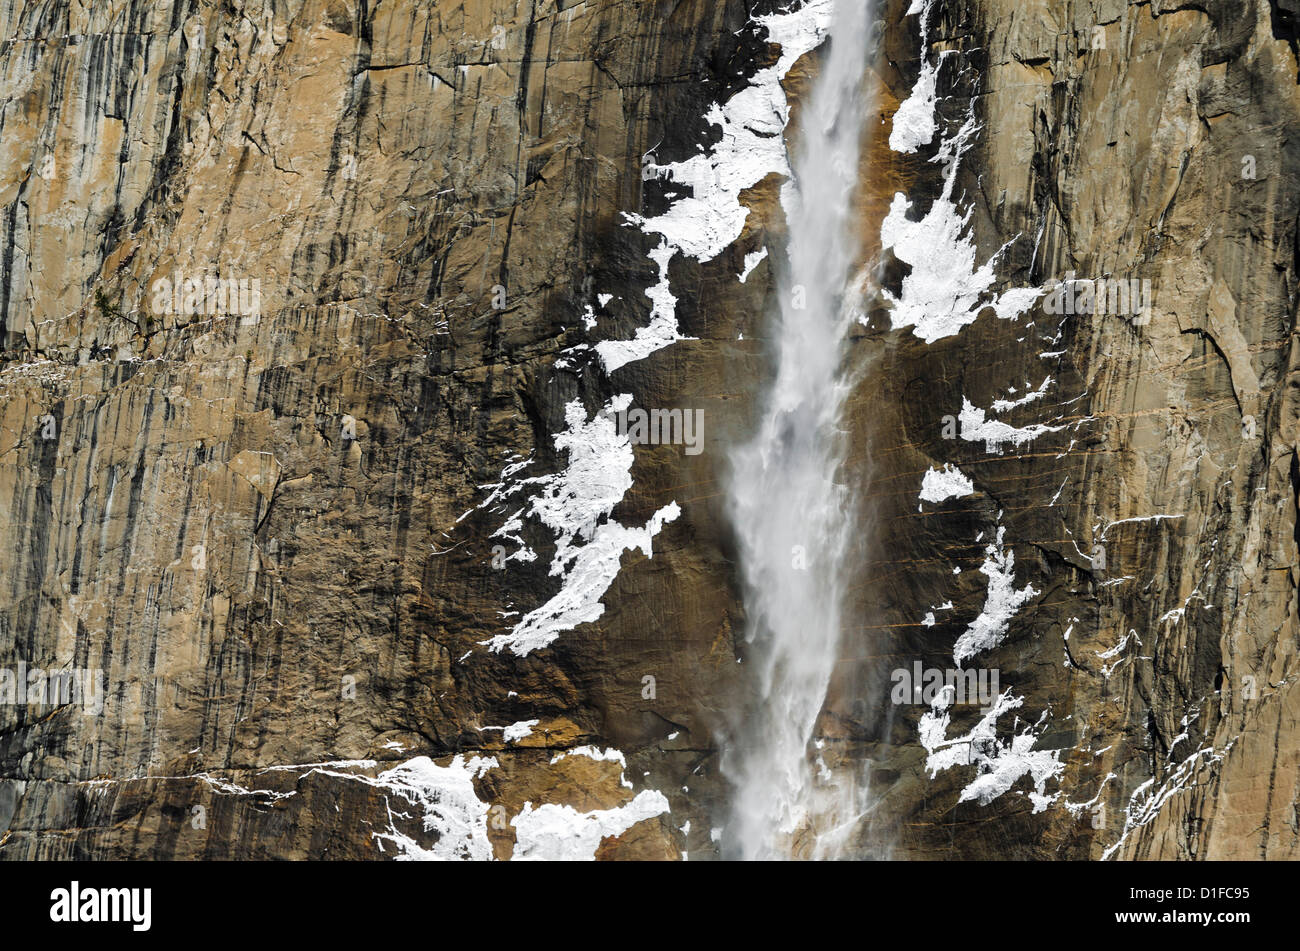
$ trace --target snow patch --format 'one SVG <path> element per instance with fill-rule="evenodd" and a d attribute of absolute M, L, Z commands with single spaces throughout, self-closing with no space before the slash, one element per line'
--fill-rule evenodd
<path fill-rule="evenodd" d="M 487 835 L 488 804 L 480 801 L 471 781 L 499 765 L 497 759 L 475 757 L 467 761 L 458 754 L 449 766 L 440 767 L 427 757 L 418 757 L 385 772 L 373 779 L 363 776 L 351 777 L 384 790 L 389 797 L 395 797 L 423 812 L 423 831 L 437 833 L 437 840 L 428 848 L 424 848 L 412 837 L 398 830 L 394 819 L 411 817 L 405 812 L 395 812 L 390 798 L 386 798 L 389 823 L 389 831 L 372 833 L 379 843 L 389 842 L 397 848 L 399 860 L 491 860 L 492 852 Z"/>
<path fill-rule="evenodd" d="M 962 128 L 942 142 L 932 161 L 944 164 L 944 184 L 941 194 L 918 222 L 907 219 L 913 204 L 901 193 L 896 193 L 881 228 L 882 251 L 888 249 L 911 269 L 903 280 L 899 297 L 884 289 L 881 295 L 891 303 L 891 324 L 894 329 L 909 327 L 928 344 L 957 333 L 975 320 L 985 307 L 992 307 L 999 319 L 1017 319 L 1040 296 L 1040 288 L 1015 288 L 994 296 L 988 293 L 995 280 L 994 266 L 1007 246 L 976 268 L 976 249 L 969 231 L 970 212 L 963 214 L 952 196 L 960 160 L 978 129 L 972 110 Z M 914 0 L 908 12 L 922 15 L 921 71 L 911 95 L 901 104 L 894 117 L 889 146 L 896 152 L 910 153 L 931 142 L 935 134 L 936 79 L 941 59 L 932 63 L 928 54 L 928 34 L 925 22 L 933 0 Z"/>
<path fill-rule="evenodd" d="M 994 401 L 991 408 L 994 413 L 1001 413 L 1035 401 L 1044 397 L 1048 387 L 1053 381 L 1053 377 L 1047 376 L 1037 390 L 1031 391 L 1025 395 L 1014 400 L 999 399 Z M 1014 389 L 1010 392 L 1014 393 Z"/>
<path fill-rule="evenodd" d="M 661 235 L 661 242 L 648 256 L 658 265 L 658 282 L 645 292 L 651 302 L 650 321 L 629 340 L 603 341 L 594 345 L 608 373 L 681 340 L 669 274 L 670 263 L 678 253 L 703 263 L 711 260 L 741 236 L 749 211 L 739 200 L 740 194 L 771 174 L 790 175 L 783 132 L 789 117 L 789 107 L 781 81 L 798 59 L 821 44 L 829 27 L 833 0 L 810 0 L 797 10 L 758 17 L 753 22 L 766 28 L 769 41 L 783 48 L 777 63 L 753 74 L 748 85 L 723 104 L 713 104 L 705 119 L 721 133 L 715 146 L 682 161 L 663 165 L 647 163 L 646 170 L 688 186 L 690 194 L 677 197 L 663 214 L 651 218 L 627 213 L 625 219 L 647 234 Z"/>
<path fill-rule="evenodd" d="M 937 504 L 953 497 L 965 497 L 974 493 L 973 482 L 956 467 L 946 463 L 942 469 L 931 468 L 924 474 L 919 499 Z"/>
<path fill-rule="evenodd" d="M 583 756 L 598 762 L 617 762 L 621 766 L 620 783 L 627 788 L 633 788 L 631 782 L 626 779 L 625 773 L 627 766 L 623 752 L 613 748 L 608 748 L 602 751 L 596 747 L 588 745 L 557 753 L 551 760 L 551 765 L 556 764 L 567 756 Z"/>
<path fill-rule="evenodd" d="M 637 823 L 670 812 L 668 800 L 661 792 L 646 790 L 639 793 L 629 802 L 617 808 L 581 813 L 569 805 L 545 804 L 535 807 L 528 801 L 511 823 L 516 828 L 516 843 L 512 857 L 515 861 L 592 861 L 603 838 L 620 836 Z"/>
<path fill-rule="evenodd" d="M 919 726 L 920 740 L 927 753 L 926 767 L 932 778 L 940 772 L 956 766 L 971 765 L 976 766 L 977 776 L 961 792 L 958 802 L 977 800 L 984 806 L 1009 791 L 1023 776 L 1029 776 L 1034 787 L 1030 795 L 1034 814 L 1043 811 L 1057 796 L 1046 796 L 1046 782 L 1058 778 L 1064 767 L 1058 750 L 1033 750 L 1039 735 L 1034 729 L 1043 725 L 1047 714 L 1043 713 L 1036 723 L 1019 730 L 1018 717 L 1008 741 L 997 737 L 997 721 L 1004 714 L 1023 705 L 1024 697 L 1011 697 L 1011 690 L 1004 692 L 968 734 L 949 739 L 947 733 L 951 720 L 948 710 L 954 689 L 946 686 L 922 717 Z"/>
<path fill-rule="evenodd" d="M 958 639 L 954 649 L 954 661 L 959 666 L 977 653 L 997 647 L 1005 638 L 1010 620 L 1022 606 L 1040 592 L 1030 585 L 1017 590 L 1014 585 L 1014 551 L 1003 546 L 1005 527 L 999 525 L 996 540 L 986 547 L 986 559 L 979 570 L 988 578 L 986 598 L 981 613 Z"/>
<path fill-rule="evenodd" d="M 932 0 L 913 0 L 905 15 L 921 14 L 921 69 L 910 96 L 900 104 L 893 118 L 889 144 L 892 151 L 905 154 L 914 152 L 920 147 L 929 144 L 933 139 L 936 129 L 934 114 L 937 103 L 936 92 L 938 62 L 931 62 L 928 53 L 928 16 Z"/>
<path fill-rule="evenodd" d="M 963 405 L 959 418 L 961 438 L 968 441 L 985 441 L 986 452 L 1001 454 L 1004 444 L 1009 443 L 1014 447 L 1018 447 L 1046 433 L 1056 432 L 1064 429 L 1065 425 L 1033 424 L 1023 427 L 1015 427 L 995 419 L 986 418 L 985 411 L 975 406 L 963 396 Z"/>
<path fill-rule="evenodd" d="M 618 433 L 614 415 L 627 409 L 632 396 L 625 393 L 610 400 L 605 411 L 588 420 L 581 401 L 574 400 L 566 406 L 567 429 L 554 437 L 555 449 L 568 454 L 568 468 L 554 475 L 528 478 L 506 488 L 507 477 L 525 463 L 512 465 L 485 504 L 502 499 L 528 484 L 542 489 L 493 536 L 509 527 L 521 527 L 524 514 L 536 518 L 556 535 L 556 548 L 549 574 L 562 579 L 560 590 L 546 603 L 525 615 L 510 632 L 480 642 L 496 653 L 508 648 L 519 657 L 550 644 L 562 633 L 600 618 L 606 609 L 600 600 L 618 573 L 623 553 L 636 548 L 652 558 L 652 541 L 664 525 L 681 515 L 676 501 L 661 507 L 642 527 L 628 527 L 607 518 L 632 484 L 630 472 L 634 457 L 629 437 Z"/>
<path fill-rule="evenodd" d="M 752 252 L 745 256 L 743 269 L 738 278 L 741 284 L 746 282 L 748 277 L 761 261 L 767 257 L 769 250 L 765 247 L 758 251 Z"/>
<path fill-rule="evenodd" d="M 622 752 L 613 748 L 608 748 L 603 751 L 594 746 L 587 745 L 560 752 L 552 757 L 551 764 L 557 763 L 568 756 L 582 756 L 598 762 L 602 761 L 617 762 L 626 770 L 626 760 Z"/>
<path fill-rule="evenodd" d="M 507 743 L 517 742 L 531 735 L 533 731 L 532 728 L 537 725 L 540 721 L 539 719 L 529 719 L 531 720 L 519 721 L 503 728 L 503 740 Z"/>

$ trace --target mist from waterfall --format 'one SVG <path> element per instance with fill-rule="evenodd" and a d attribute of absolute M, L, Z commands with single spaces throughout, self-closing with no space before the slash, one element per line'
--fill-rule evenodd
<path fill-rule="evenodd" d="M 839 424 L 852 381 L 844 365 L 844 344 L 857 302 L 851 288 L 860 247 L 852 208 L 869 105 L 863 91 L 872 16 L 870 0 L 836 0 L 830 28 L 830 46 L 810 95 L 800 109 L 798 142 L 790 159 L 793 176 L 781 193 L 788 225 L 788 261 L 777 264 L 780 306 L 768 336 L 775 374 L 760 403 L 760 417 L 754 438 L 732 452 L 727 504 L 737 538 L 748 623 L 746 673 L 752 694 L 725 750 L 721 769 L 736 791 L 722 842 L 725 858 L 836 857 L 862 811 L 855 776 L 832 773 L 821 758 L 814 733 L 837 660 L 856 517 L 852 494 L 836 480 L 847 447 Z"/>

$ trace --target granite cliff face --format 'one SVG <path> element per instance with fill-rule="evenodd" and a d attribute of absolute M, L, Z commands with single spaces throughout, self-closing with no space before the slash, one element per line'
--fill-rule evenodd
<path fill-rule="evenodd" d="M 65 671 L 103 693 L 19 696 L 0 704 L 0 856 L 7 858 L 708 858 L 718 855 L 731 796 L 718 759 L 747 693 L 745 618 L 726 507 L 728 448 L 749 431 L 769 364 L 765 340 L 785 237 L 780 191 L 832 4 L 381 0 L 6 2 L 0 17 L 0 671 Z M 854 448 L 842 477 L 864 503 L 852 609 L 818 735 L 825 763 L 869 778 L 871 807 L 845 855 L 1026 858 L 1295 857 L 1300 835 L 1296 592 L 1300 349 L 1297 333 L 1300 102 L 1297 11 L 1287 0 L 1245 4 L 922 0 L 880 6 L 878 52 L 863 71 L 877 111 L 859 169 L 865 310 L 847 357 L 861 372 L 844 421 Z M 893 671 L 928 668 L 996 671 L 998 689 L 983 707 L 893 702 Z M 631 444 L 615 420 L 636 406 L 702 419 L 698 445 Z M 1148 282 L 1146 310 L 1089 305 L 1084 281 Z"/>
<path fill-rule="evenodd" d="M 1297 849 L 1296 659 L 1297 505 L 1296 173 L 1297 71 L 1294 28 L 1278 5 L 1102 4 L 1069 8 L 1042 4 L 941 5 L 931 23 L 932 50 L 955 50 L 944 61 L 960 111 L 971 100 L 981 126 L 958 179 L 983 256 L 1006 245 L 999 272 L 1031 288 L 1066 278 L 1150 280 L 1151 307 L 1140 316 L 1082 303 L 1075 314 L 1054 314 L 1048 296 L 1015 321 L 985 315 L 957 336 L 926 345 L 890 340 L 889 404 L 901 407 L 892 447 L 923 464 L 957 463 L 973 482 L 973 495 L 899 519 L 882 547 L 928 562 L 937 550 L 947 558 L 894 579 L 898 626 L 915 607 L 951 598 L 956 608 L 903 642 L 925 653 L 942 651 L 969 622 L 971 604 L 1015 603 L 1009 593 L 1033 587 L 999 646 L 974 663 L 1001 669 L 1001 686 L 1026 699 L 1014 715 L 1033 722 L 1046 710 L 1035 749 L 1060 749 L 1059 794 L 1050 806 L 1007 795 L 982 806 L 989 784 L 953 809 L 951 795 L 969 776 L 933 784 L 903 847 L 930 854 L 1154 858 L 1289 858 Z M 946 443 L 935 425 L 936 405 L 960 417 L 960 438 Z M 1015 554 L 1015 581 L 995 592 L 1010 563 L 1000 557 L 1002 549 Z M 1017 764 L 1035 779 L 1053 769 L 1041 762 Z M 899 783 L 898 795 L 917 816 L 916 796 Z M 949 561 L 967 570 L 955 579 L 941 570 Z"/>

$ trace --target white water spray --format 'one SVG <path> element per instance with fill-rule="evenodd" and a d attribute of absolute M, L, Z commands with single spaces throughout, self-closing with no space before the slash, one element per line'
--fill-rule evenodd
<path fill-rule="evenodd" d="M 850 549 L 854 534 L 854 502 L 848 490 L 834 481 L 846 450 L 838 426 L 851 383 L 843 365 L 844 339 L 854 317 L 851 284 L 859 250 L 852 205 L 869 106 L 862 91 L 871 19 L 870 0 L 835 0 L 828 57 L 801 114 L 799 143 L 791 160 L 793 179 L 781 192 L 788 225 L 788 267 L 780 269 L 780 311 L 770 338 L 777 374 L 763 398 L 759 427 L 753 439 L 733 453 L 728 507 L 737 533 L 749 628 L 749 677 L 756 695 L 723 758 L 723 771 L 736 789 L 724 850 L 737 858 L 834 857 L 859 814 L 851 778 L 833 778 L 814 749 L 814 733 L 838 655 Z"/>

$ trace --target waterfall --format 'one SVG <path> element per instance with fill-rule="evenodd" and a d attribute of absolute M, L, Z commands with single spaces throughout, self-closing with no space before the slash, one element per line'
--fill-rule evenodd
<path fill-rule="evenodd" d="M 780 303 L 768 336 L 775 374 L 759 403 L 761 413 L 753 439 L 732 451 L 727 503 L 736 534 L 748 624 L 746 674 L 752 694 L 725 748 L 721 768 L 736 792 L 723 840 L 724 855 L 733 858 L 833 857 L 860 813 L 853 777 L 835 776 L 819 758 L 815 730 L 837 660 L 855 521 L 852 493 L 835 481 L 846 450 L 839 423 L 852 382 L 844 364 L 844 344 L 856 301 L 851 289 L 860 248 L 852 205 L 869 106 L 862 93 L 871 19 L 870 0 L 836 0 L 830 28 L 830 46 L 810 95 L 799 113 L 799 140 L 791 157 L 792 178 L 781 192 L 788 226 L 787 260 L 778 269 Z"/>

